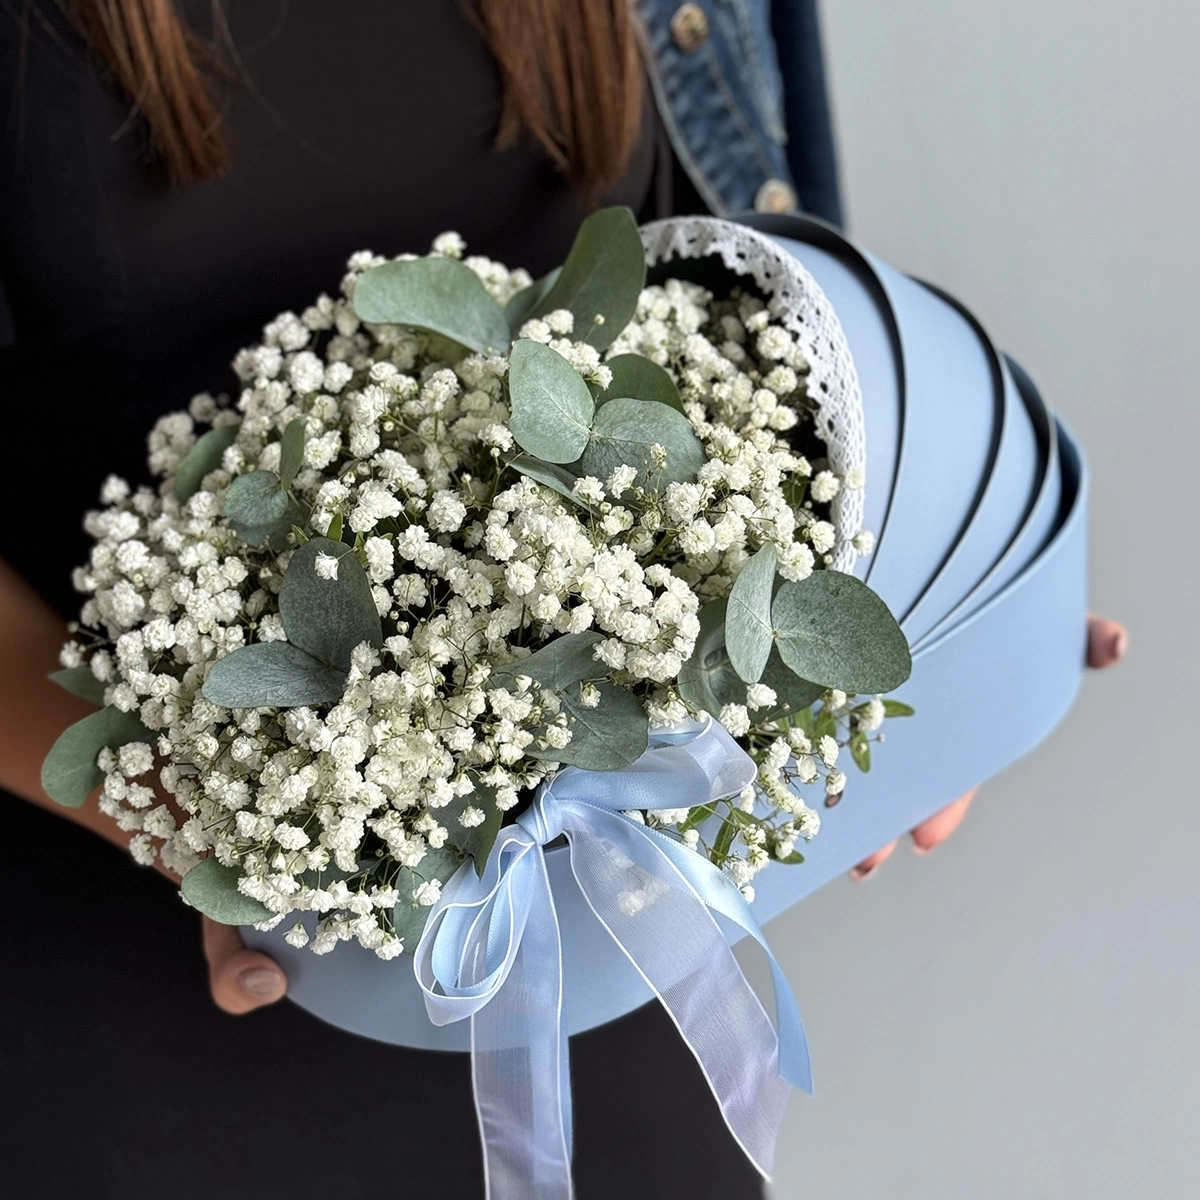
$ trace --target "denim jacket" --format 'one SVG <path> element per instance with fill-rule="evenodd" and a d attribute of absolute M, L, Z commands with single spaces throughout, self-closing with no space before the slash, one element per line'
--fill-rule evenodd
<path fill-rule="evenodd" d="M 807 211 L 840 226 L 842 218 L 838 179 L 817 12 L 817 0 L 634 0 L 643 24 L 653 90 L 661 116 L 678 157 L 706 204 L 717 215 L 753 209 L 764 212 Z"/>

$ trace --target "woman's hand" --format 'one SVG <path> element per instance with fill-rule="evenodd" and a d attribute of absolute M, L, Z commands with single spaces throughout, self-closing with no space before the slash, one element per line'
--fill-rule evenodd
<path fill-rule="evenodd" d="M 1128 635 L 1123 626 L 1112 620 L 1089 615 L 1088 627 L 1087 665 L 1091 668 L 1102 669 L 1119 663 L 1127 649 Z M 950 836 L 960 825 L 978 789 L 973 789 L 910 831 L 910 836 L 914 853 L 926 854 Z M 859 863 L 850 873 L 852 879 L 861 880 L 872 874 L 894 851 L 899 842 L 893 841 Z"/>
<path fill-rule="evenodd" d="M 204 952 L 208 963 L 210 989 L 214 1003 L 228 1014 L 239 1015 L 279 1001 L 286 994 L 287 980 L 283 971 L 269 956 L 245 949 L 237 928 L 216 923 L 207 917 L 202 917 L 202 936 Z"/>

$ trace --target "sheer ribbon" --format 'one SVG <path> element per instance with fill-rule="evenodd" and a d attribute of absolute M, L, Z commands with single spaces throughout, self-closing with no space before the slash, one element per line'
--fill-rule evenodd
<path fill-rule="evenodd" d="M 623 815 L 621 810 L 687 808 L 734 795 L 755 778 L 754 764 L 719 724 L 710 721 L 697 730 L 663 735 L 630 767 L 609 773 L 566 768 L 540 791 L 533 805 L 499 835 L 481 878 L 469 862 L 447 883 L 416 949 L 414 967 L 430 1019 L 437 1025 L 470 1019 L 474 1092 L 483 1145 L 488 1200 L 567 1200 L 571 1195 L 571 1106 L 560 931 L 544 855 L 544 846 L 565 834 L 572 872 L 589 907 L 665 1007 L 703 1071 L 730 1131 L 759 1171 L 769 1177 L 776 1136 L 791 1085 L 811 1091 L 808 1051 L 794 997 L 741 893 L 709 860 L 666 835 Z M 775 991 L 776 1026 L 768 1017 L 733 956 L 714 914 L 733 922 L 755 938 L 768 954 Z"/>

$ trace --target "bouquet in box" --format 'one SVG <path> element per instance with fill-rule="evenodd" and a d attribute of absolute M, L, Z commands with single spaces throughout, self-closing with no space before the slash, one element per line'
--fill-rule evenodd
<path fill-rule="evenodd" d="M 586 942 L 571 903 L 604 932 L 669 1009 L 706 1072 L 733 1132 L 765 1171 L 788 1080 L 808 1084 L 807 1053 L 789 991 L 776 968 L 777 1030 L 741 978 L 726 942 L 759 929 L 750 909 L 761 873 L 804 871 L 802 852 L 856 767 L 866 771 L 884 719 L 913 709 L 884 697 L 913 670 L 909 642 L 886 603 L 852 572 L 874 540 L 862 526 L 863 451 L 830 421 L 830 383 L 855 379 L 839 329 L 823 347 L 748 279 L 662 269 L 647 287 L 647 249 L 627 210 L 605 210 L 586 220 L 563 267 L 540 280 L 476 256 L 446 233 L 426 257 L 354 255 L 338 296 L 275 319 L 233 365 L 243 387 L 234 404 L 202 394 L 150 433 L 151 488 L 110 477 L 86 526 L 97 544 L 75 583 L 88 597 L 57 679 L 105 707 L 64 733 L 44 764 L 45 789 L 63 804 L 80 804 L 99 785 L 101 808 L 130 833 L 134 858 L 174 869 L 192 906 L 278 948 L 323 954 L 351 941 L 391 966 L 374 1004 L 423 1002 L 423 1021 L 471 1024 L 478 1109 L 496 1195 L 567 1194 L 570 1127 L 564 1037 L 596 1018 L 572 1019 L 561 966 Z M 547 866 L 565 836 L 570 886 Z"/>

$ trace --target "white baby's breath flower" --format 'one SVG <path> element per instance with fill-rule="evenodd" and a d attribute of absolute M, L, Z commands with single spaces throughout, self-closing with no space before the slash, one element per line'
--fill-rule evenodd
<path fill-rule="evenodd" d="M 818 742 L 818 752 L 825 767 L 833 767 L 837 762 L 840 748 L 834 738 L 828 735 L 823 735 Z"/>
<path fill-rule="evenodd" d="M 84 593 L 84 629 L 61 653 L 64 668 L 87 667 L 115 709 L 139 716 L 150 736 L 99 755 L 102 811 L 131 837 L 136 860 L 183 871 L 207 855 L 239 872 L 239 890 L 266 905 L 289 944 L 323 954 L 349 940 L 388 960 L 405 949 L 389 927 L 395 904 L 436 905 L 442 886 L 431 874 L 455 833 L 512 813 L 560 768 L 548 758 L 603 726 L 610 688 L 633 700 L 656 730 L 683 727 L 700 714 L 684 682 L 713 604 L 725 600 L 745 561 L 767 542 L 775 546 L 780 578 L 796 582 L 832 564 L 832 550 L 847 534 L 814 509 L 863 484 L 862 472 L 815 471 L 793 448 L 816 438 L 807 359 L 797 337 L 752 293 L 726 299 L 684 279 L 645 287 L 633 318 L 602 355 L 585 338 L 604 319 L 558 310 L 526 322 L 519 333 L 552 348 L 595 392 L 612 384 L 611 357 L 640 353 L 671 374 L 704 461 L 691 475 L 672 481 L 679 464 L 665 445 L 575 481 L 568 497 L 509 468 L 513 452 L 507 353 L 469 353 L 406 327 L 362 324 L 352 303 L 359 278 L 386 260 L 366 250 L 351 257 L 341 289 L 274 319 L 234 363 L 241 389 L 231 403 L 206 394 L 156 424 L 148 442 L 156 486 L 137 488 L 110 476 L 85 526 L 95 545 L 74 579 Z M 234 478 L 283 471 L 285 429 L 304 428 L 302 461 L 287 487 L 304 533 L 344 540 L 345 550 L 315 555 L 315 575 L 350 596 L 364 570 L 379 628 L 367 625 L 331 693 L 309 707 L 225 709 L 203 695 L 212 666 L 248 645 L 288 641 L 279 599 L 296 547 L 290 522 L 254 544 L 235 536 L 224 503 Z M 745 687 L 745 703 L 724 705 L 718 718 L 755 758 L 755 781 L 723 804 L 756 820 L 739 822 L 726 869 L 745 896 L 773 853 L 784 859 L 820 822 L 797 793 L 825 776 L 826 788 L 845 786 L 833 740 L 766 723 L 777 694 L 762 681 Z M 497 671 L 565 636 L 584 637 L 596 673 L 561 690 Z M 437 237 L 432 254 L 461 260 L 500 306 L 533 281 L 528 273 L 467 252 L 457 233 Z M 176 493 L 178 467 L 209 426 L 236 434 L 183 502 Z M 618 900 L 629 912 L 652 912 L 659 894 L 646 882 L 625 886 Z M 852 735 L 879 728 L 883 704 L 873 699 L 846 714 Z M 677 830 L 688 809 L 650 811 L 650 825 Z M 679 836 L 683 845 L 707 854 L 709 836 L 694 828 Z M 794 506 L 795 484 L 806 482 L 808 505 Z M 869 553 L 870 534 L 857 533 L 853 548 Z"/>

